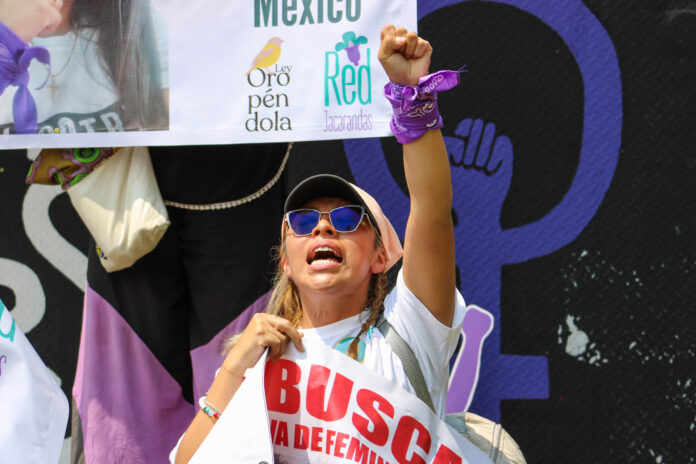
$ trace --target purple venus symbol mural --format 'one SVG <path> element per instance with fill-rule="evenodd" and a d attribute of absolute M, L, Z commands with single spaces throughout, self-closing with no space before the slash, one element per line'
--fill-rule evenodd
<path fill-rule="evenodd" d="M 547 357 L 501 353 L 501 268 L 507 264 L 520 263 L 549 254 L 575 240 L 595 214 L 609 187 L 618 161 L 622 124 L 622 103 L 620 74 L 615 49 L 606 31 L 581 0 L 491 0 L 488 2 L 512 6 L 540 19 L 566 42 L 578 65 L 584 85 L 583 130 L 578 168 L 571 185 L 563 199 L 544 218 L 516 228 L 503 230 L 500 224 L 501 209 L 509 190 L 513 172 L 514 140 L 497 132 L 494 122 L 487 122 L 463 111 L 453 134 L 444 137 L 452 166 L 453 206 L 460 218 L 455 228 L 457 265 L 460 271 L 462 292 L 470 305 L 463 325 L 464 343 L 451 373 L 447 412 L 456 412 L 469 409 L 496 421 L 500 421 L 500 401 L 504 399 L 545 399 L 550 394 Z M 356 182 L 374 195 L 403 238 L 408 210 L 408 200 L 390 174 L 379 139 L 354 139 L 344 141 L 344 148 Z M 419 19 L 443 7 L 462 2 L 451 0 L 419 2 Z"/>

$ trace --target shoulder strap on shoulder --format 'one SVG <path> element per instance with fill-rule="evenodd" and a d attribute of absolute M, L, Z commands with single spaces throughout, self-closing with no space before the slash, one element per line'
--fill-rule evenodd
<path fill-rule="evenodd" d="M 415 390 L 418 397 L 429 406 L 432 411 L 436 413 L 428 388 L 421 369 L 417 359 L 411 348 L 407 343 L 398 333 L 382 314 L 378 320 L 376 326 L 392 349 L 402 362 L 406 376 Z"/>

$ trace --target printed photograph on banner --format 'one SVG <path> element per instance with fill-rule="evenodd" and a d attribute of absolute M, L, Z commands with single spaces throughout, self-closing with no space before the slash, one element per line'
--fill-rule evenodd
<path fill-rule="evenodd" d="M 0 4 L 0 38 L 8 54 L 23 57 L 14 64 L 13 77 L 0 77 L 0 134 L 59 134 L 165 130 L 169 128 L 169 67 L 167 27 L 165 21 L 149 0 L 105 0 L 97 2 L 86 0 L 24 0 Z"/>

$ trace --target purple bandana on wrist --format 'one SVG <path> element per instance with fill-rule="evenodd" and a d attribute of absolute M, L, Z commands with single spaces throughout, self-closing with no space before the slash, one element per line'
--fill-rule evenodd
<path fill-rule="evenodd" d="M 0 93 L 1 95 L 10 84 L 18 87 L 13 100 L 13 116 L 16 134 L 23 134 L 36 133 L 38 129 L 37 112 L 35 102 L 27 87 L 30 79 L 28 69 L 33 58 L 50 67 L 50 55 L 47 49 L 43 47 L 32 47 L 19 38 L 15 33 L 0 21 Z"/>
<path fill-rule="evenodd" d="M 437 101 L 437 93 L 451 89 L 459 84 L 459 71 L 444 70 L 421 77 L 416 86 L 407 86 L 390 82 L 385 87 L 385 96 L 392 105 L 394 113 L 390 126 L 398 142 L 403 144 L 412 142 L 424 135 L 426 131 L 440 128 L 444 125 L 438 110 Z"/>

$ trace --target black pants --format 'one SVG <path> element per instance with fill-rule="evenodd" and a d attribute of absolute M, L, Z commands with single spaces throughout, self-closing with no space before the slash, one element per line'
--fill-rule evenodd
<path fill-rule="evenodd" d="M 259 198 L 243 205 L 223 210 L 193 211 L 169 207 L 170 227 L 156 248 L 129 268 L 109 274 L 102 268 L 92 245 L 89 258 L 88 284 L 114 307 L 180 385 L 185 399 L 193 401 L 190 350 L 206 343 L 255 300 L 270 289 L 275 266 L 270 249 L 279 243 L 282 211 L 286 188 L 284 175 L 276 185 Z M 280 166 L 287 144 L 207 147 L 179 147 L 151 148 L 153 162 L 163 199 L 187 203 L 205 204 L 241 198 L 258 190 L 274 176 Z"/>

